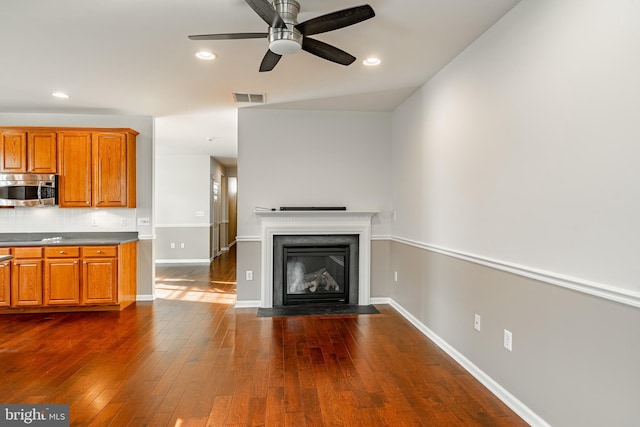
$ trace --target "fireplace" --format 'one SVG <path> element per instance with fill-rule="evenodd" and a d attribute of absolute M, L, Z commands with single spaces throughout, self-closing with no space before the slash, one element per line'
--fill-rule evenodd
<path fill-rule="evenodd" d="M 358 273 L 359 239 L 358 235 L 276 235 L 273 240 L 273 307 L 303 304 L 358 304 Z"/>
<path fill-rule="evenodd" d="M 284 305 L 284 298 L 282 288 L 286 282 L 284 278 L 282 252 L 279 246 L 285 242 L 290 245 L 300 244 L 296 237 L 307 239 L 304 245 L 327 245 L 332 247 L 349 244 L 348 304 L 364 306 L 370 304 L 370 273 L 371 227 L 372 217 L 379 212 L 373 211 L 271 211 L 256 210 L 255 214 L 261 229 L 261 264 L 260 297 L 259 306 L 265 308 Z M 308 242 L 308 237 L 318 237 L 322 240 L 331 235 L 334 240 L 321 242 Z M 347 242 L 338 239 L 345 236 L 351 236 Z M 353 238 L 357 241 L 357 249 L 352 248 Z"/>

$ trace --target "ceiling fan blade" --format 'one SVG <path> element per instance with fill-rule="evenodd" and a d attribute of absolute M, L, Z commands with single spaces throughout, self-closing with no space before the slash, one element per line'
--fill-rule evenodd
<path fill-rule="evenodd" d="M 376 16 L 374 10 L 368 5 L 363 5 L 334 12 L 311 19 L 294 26 L 304 35 L 312 35 L 326 32 L 338 29 L 358 23 Z"/>
<path fill-rule="evenodd" d="M 273 52 L 270 50 L 268 50 L 263 59 L 261 63 L 259 71 L 264 72 L 271 71 L 276 65 L 279 61 L 282 56 Z"/>
<path fill-rule="evenodd" d="M 241 39 L 249 39 L 264 38 L 268 37 L 268 33 L 231 33 L 229 34 L 219 34 L 197 35 L 192 35 L 188 36 L 189 39 L 194 40 L 218 40 Z"/>
<path fill-rule="evenodd" d="M 340 49 L 326 43 L 313 39 L 304 37 L 302 45 L 302 49 L 314 55 L 333 62 L 344 65 L 349 65 L 354 62 L 356 58 L 348 53 Z"/>
<path fill-rule="evenodd" d="M 276 28 L 286 28 L 286 25 L 278 13 L 274 8 L 271 3 L 267 0 L 246 0 L 247 4 L 270 26 Z"/>

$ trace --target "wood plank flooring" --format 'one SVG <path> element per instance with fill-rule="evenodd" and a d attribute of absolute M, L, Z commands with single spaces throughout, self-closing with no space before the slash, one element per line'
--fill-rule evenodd
<path fill-rule="evenodd" d="M 517 416 L 389 306 L 377 305 L 382 314 L 336 317 L 257 318 L 255 309 L 235 309 L 235 251 L 221 256 L 209 266 L 158 266 L 157 271 L 157 301 L 139 303 L 121 312 L 8 315 L 0 317 L 0 403 L 70 403 L 71 425 L 78 426 L 471 426 L 526 426 Z"/>

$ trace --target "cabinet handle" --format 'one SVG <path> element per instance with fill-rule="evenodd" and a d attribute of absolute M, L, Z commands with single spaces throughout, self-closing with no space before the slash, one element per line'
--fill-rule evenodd
<path fill-rule="evenodd" d="M 100 254 L 103 252 L 101 250 L 97 250 L 97 253 Z"/>
<path fill-rule="evenodd" d="M 59 251 L 60 254 L 64 254 L 66 252 L 64 251 Z"/>

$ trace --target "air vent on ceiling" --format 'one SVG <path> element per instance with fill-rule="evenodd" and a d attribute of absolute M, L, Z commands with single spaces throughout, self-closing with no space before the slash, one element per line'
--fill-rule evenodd
<path fill-rule="evenodd" d="M 251 103 L 258 104 L 265 103 L 265 94 L 259 93 L 233 93 L 233 96 L 236 103 Z"/>

